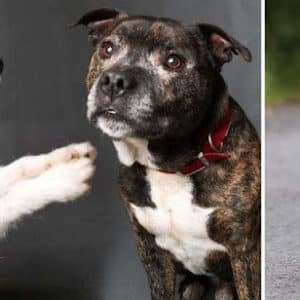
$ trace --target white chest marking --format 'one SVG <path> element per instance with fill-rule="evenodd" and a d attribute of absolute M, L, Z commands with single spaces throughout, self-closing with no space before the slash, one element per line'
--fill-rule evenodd
<path fill-rule="evenodd" d="M 117 152 L 118 156 L 119 159 L 121 163 L 127 166 L 131 166 L 132 165 L 136 162 L 138 162 L 143 165 L 148 167 L 157 168 L 152 162 L 152 157 L 149 151 L 148 150 L 148 141 L 144 139 L 132 138 L 128 138 L 124 141 L 125 140 L 116 140 L 113 142 Z"/>
<path fill-rule="evenodd" d="M 207 221 L 210 215 L 215 210 L 212 208 L 202 208 L 192 203 L 193 195 L 193 186 L 190 177 L 173 174 L 166 174 L 155 170 L 147 169 L 147 180 L 150 186 L 151 200 L 155 203 L 156 208 L 132 206 L 135 215 L 139 223 L 148 231 L 156 237 L 156 243 L 161 247 L 169 251 L 180 261 L 181 261 L 188 270 L 195 274 L 207 274 L 205 263 L 205 259 L 210 251 L 215 250 L 226 251 L 225 247 L 215 242 L 208 237 L 207 228 Z"/>

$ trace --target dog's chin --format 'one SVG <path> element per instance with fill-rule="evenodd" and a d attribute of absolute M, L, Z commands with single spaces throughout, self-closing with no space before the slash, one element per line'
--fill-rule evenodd
<path fill-rule="evenodd" d="M 101 129 L 103 133 L 114 139 L 123 139 L 131 136 L 133 132 L 132 128 L 127 124 L 123 121 L 118 121 L 110 119 L 108 119 L 104 117 L 100 117 L 97 119 L 96 126 L 100 129 Z"/>

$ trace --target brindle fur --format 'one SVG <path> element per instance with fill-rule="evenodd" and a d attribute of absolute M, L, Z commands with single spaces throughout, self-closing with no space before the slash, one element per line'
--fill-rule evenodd
<path fill-rule="evenodd" d="M 231 129 L 224 143 L 224 151 L 230 155 L 229 159 L 212 165 L 203 171 L 192 176 L 195 188 L 195 202 L 202 207 L 212 207 L 217 208 L 208 221 L 209 237 L 227 247 L 229 256 L 223 252 L 212 252 L 207 258 L 208 271 L 214 274 L 224 282 L 231 284 L 234 277 L 234 284 L 240 299 L 260 299 L 260 168 L 260 146 L 258 137 L 254 129 L 239 106 L 231 99 L 233 112 Z M 153 206 L 151 200 L 147 197 L 148 193 L 141 194 L 139 184 L 144 167 L 138 164 L 128 168 L 122 166 L 119 178 L 122 196 L 126 203 L 127 199 L 140 206 L 147 204 Z M 146 234 L 139 235 L 138 241 L 148 239 Z M 151 253 L 147 252 L 149 260 L 154 259 L 151 255 L 153 248 Z M 167 143 L 164 150 L 168 151 L 169 146 Z M 140 248 L 140 255 L 146 255 Z M 128 205 L 126 205 L 130 216 L 131 212 Z M 155 299 L 174 299 L 170 298 L 152 298 Z M 193 146 L 198 147 L 198 142 Z M 174 151 L 174 143 L 171 150 Z"/>
<path fill-rule="evenodd" d="M 130 202 L 137 205 L 155 207 L 150 198 L 145 173 L 145 167 L 137 163 L 130 167 L 121 166 L 119 179 L 121 194 L 128 212 L 137 239 L 138 251 L 147 273 L 153 300 L 175 300 L 175 279 L 177 274 L 182 274 L 186 277 L 181 286 L 182 300 L 198 300 L 209 286 L 214 286 L 216 299 L 232 299 L 223 297 L 227 290 L 235 290 L 239 300 L 260 300 L 260 142 L 255 130 L 240 107 L 233 99 L 229 98 L 232 114 L 232 120 L 229 133 L 224 142 L 224 152 L 229 153 L 229 158 L 211 165 L 203 171 L 192 175 L 194 186 L 194 203 L 202 207 L 215 207 L 207 225 L 209 237 L 227 248 L 228 253 L 216 251 L 211 252 L 206 259 L 207 271 L 216 275 L 217 281 L 201 276 L 196 276 L 187 271 L 171 254 L 156 245 L 155 238 L 139 225 L 130 208 Z M 151 17 L 118 17 L 116 13 L 116 19 L 105 29 L 98 34 L 98 45 L 104 36 L 117 35 L 130 41 L 131 56 L 135 55 L 135 46 L 146 45 L 163 49 L 170 43 L 170 39 L 177 45 L 190 48 L 186 55 L 193 57 L 200 68 L 193 69 L 187 74 L 179 74 L 174 81 L 164 77 L 160 82 L 152 82 L 152 86 L 160 86 L 159 97 L 154 101 L 162 101 L 161 109 L 165 115 L 172 110 L 172 117 L 179 121 L 172 123 L 171 118 L 157 118 L 157 122 L 153 121 L 155 127 L 150 133 L 144 122 L 136 123 L 137 129 L 135 133 L 138 137 L 150 138 L 148 148 L 158 167 L 171 171 L 177 171 L 194 159 L 207 135 L 215 128 L 221 118 L 225 115 L 227 106 L 226 85 L 219 71 L 224 62 L 215 60 L 205 38 L 208 26 L 186 27 L 176 21 Z M 99 50 L 97 45 L 90 62 L 86 83 L 89 91 L 98 77 L 106 68 L 99 55 Z M 97 13 L 92 18 L 84 17 L 77 23 L 87 25 L 95 20 Z M 242 48 L 237 50 L 242 56 L 249 58 L 250 54 Z M 114 104 L 125 110 L 126 101 Z M 201 104 L 192 100 L 195 95 L 202 100 Z M 240 44 L 235 39 L 230 40 L 239 48 Z M 161 130 L 163 124 L 167 124 L 169 130 Z M 106 18 L 99 12 L 99 20 Z"/>

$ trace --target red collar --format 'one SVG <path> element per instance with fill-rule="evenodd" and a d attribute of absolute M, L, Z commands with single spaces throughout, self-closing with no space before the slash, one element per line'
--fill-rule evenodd
<path fill-rule="evenodd" d="M 207 138 L 202 147 L 202 151 L 199 154 L 196 159 L 194 159 L 191 163 L 184 167 L 178 172 L 172 172 L 160 169 L 159 171 L 164 173 L 173 174 L 178 173 L 184 175 L 191 175 L 201 171 L 205 169 L 210 163 L 215 162 L 226 159 L 230 156 L 222 151 L 224 138 L 225 139 L 227 136 L 230 128 L 232 111 L 230 106 L 228 103 L 228 107 L 226 115 L 219 123 L 217 127 L 213 133 L 209 134 Z"/>

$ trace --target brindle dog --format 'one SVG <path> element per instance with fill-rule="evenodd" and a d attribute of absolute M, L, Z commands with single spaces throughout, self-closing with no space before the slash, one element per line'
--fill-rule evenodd
<path fill-rule="evenodd" d="M 234 54 L 251 62 L 251 52 L 235 39 L 216 26 L 205 24 L 188 25 L 171 19 L 139 16 L 129 16 L 125 13 L 110 9 L 99 9 L 83 16 L 77 23 L 89 27 L 89 37 L 95 48 L 91 60 L 87 77 L 88 96 L 88 118 L 113 140 L 121 164 L 120 179 L 121 192 L 137 239 L 138 251 L 148 276 L 152 299 L 168 300 L 175 299 L 175 279 L 178 274 L 185 276 L 180 288 L 181 299 L 197 300 L 214 291 L 215 299 L 237 299 L 244 300 L 260 298 L 260 143 L 256 132 L 239 105 L 229 96 L 221 71 L 223 64 L 229 62 Z M 224 158 L 218 161 L 204 160 L 199 172 L 181 173 L 183 168 L 201 160 L 199 154 L 208 137 L 220 127 L 230 110 L 230 123 L 218 149 L 210 144 L 217 156 L 224 154 Z"/>

